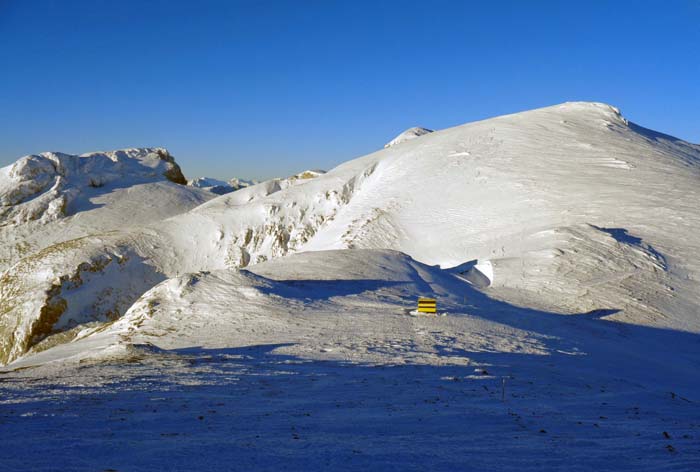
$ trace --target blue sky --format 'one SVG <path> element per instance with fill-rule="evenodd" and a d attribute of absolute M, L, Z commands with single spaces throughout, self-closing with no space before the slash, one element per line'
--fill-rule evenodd
<path fill-rule="evenodd" d="M 164 146 L 171 150 L 189 178 L 197 175 L 266 178 L 312 168 L 328 168 L 376 149 L 404 129 L 416 125 L 439 129 L 480 119 L 573 100 L 603 101 L 618 106 L 630 121 L 694 142 L 700 142 L 700 0 L 551 2 L 545 1 L 290 1 L 20 1 L 0 0 L 0 165 L 7 165 L 23 155 L 52 149 L 73 153 L 141 146 Z"/>

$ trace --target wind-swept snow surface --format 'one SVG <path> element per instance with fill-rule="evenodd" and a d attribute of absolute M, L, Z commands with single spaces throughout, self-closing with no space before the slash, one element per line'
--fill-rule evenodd
<path fill-rule="evenodd" d="M 2 420 L 6 428 L 19 433 L 8 435 L 0 462 L 11 469 L 28 465 L 34 470 L 50 470 L 57 463 L 75 470 L 186 470 L 237 466 L 259 470 L 385 469 L 420 470 L 594 470 L 694 470 L 700 447 L 700 412 L 697 407 L 697 335 L 601 321 L 604 311 L 571 316 L 526 309 L 488 298 L 451 272 L 421 264 L 402 254 L 384 250 L 342 250 L 298 254 L 259 264 L 246 271 L 225 270 L 190 274 L 166 280 L 147 292 L 122 318 L 104 329 L 87 330 L 73 341 L 16 362 L 17 371 L 3 375 Z M 437 296 L 442 317 L 414 317 L 406 315 L 418 294 Z M 60 423 L 62 436 L 69 432 L 71 449 L 54 439 Z"/>
<path fill-rule="evenodd" d="M 13 430 L 0 463 L 15 469 L 30 455 L 22 437 L 36 437 L 41 454 L 32 454 L 31 469 L 50 470 L 57 454 L 69 469 L 102 470 L 225 468 L 234 462 L 248 469 L 274 469 L 527 470 L 695 470 L 700 460 L 700 329 L 698 279 L 700 275 L 700 147 L 628 123 L 613 106 L 578 101 L 423 134 L 330 170 L 268 181 L 226 194 L 161 221 L 61 242 L 19 260 L 3 274 L 0 289 L 0 351 L 4 365 L 2 422 Z M 68 456 L 51 437 L 52 428 L 67 424 L 78 449 L 100 445 L 88 459 Z M 410 316 L 419 296 L 437 297 L 439 316 Z M 52 399 L 63 401 L 57 414 Z"/>

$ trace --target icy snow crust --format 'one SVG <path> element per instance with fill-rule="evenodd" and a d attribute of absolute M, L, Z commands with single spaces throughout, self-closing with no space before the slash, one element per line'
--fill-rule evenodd
<path fill-rule="evenodd" d="M 700 147 L 628 123 L 615 108 L 604 104 L 576 102 L 500 117 L 427 134 L 346 163 L 322 175 L 268 181 L 226 194 L 158 222 L 61 242 L 20 259 L 2 275 L 0 289 L 0 344 L 5 366 L 2 404 L 27 417 L 4 414 L 2 420 L 15 432 L 31 431 L 45 454 L 31 456 L 32 469 L 50 470 L 43 457 L 58 454 L 71 469 L 186 469 L 221 466 L 234 460 L 244 468 L 340 469 L 535 470 L 693 470 L 700 459 L 699 339 L 700 215 L 697 210 Z M 120 421 L 112 433 L 122 447 L 119 455 L 100 449 L 81 465 L 38 429 L 48 421 L 88 432 L 85 439 L 72 438 L 77 447 L 86 446 L 105 424 Z M 14 469 L 28 458 L 20 434 L 6 442 L 0 463 Z M 165 464 L 147 451 L 151 434 L 162 453 L 213 448 L 215 455 L 187 454 Z M 420 295 L 438 298 L 439 317 L 408 317 Z M 64 399 L 64 413 L 54 420 L 45 388 Z M 82 411 L 84 420 L 69 420 L 72 411 Z"/>

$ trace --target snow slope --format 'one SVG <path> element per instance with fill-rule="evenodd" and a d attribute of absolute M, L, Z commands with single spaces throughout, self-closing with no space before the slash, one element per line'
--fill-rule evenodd
<path fill-rule="evenodd" d="M 400 250 L 423 262 L 449 267 L 473 260 L 486 261 L 493 267 L 493 294 L 524 305 L 569 312 L 586 311 L 600 307 L 620 309 L 617 318 L 697 331 L 700 321 L 694 312 L 698 302 L 693 280 L 698 274 L 698 240 L 693 237 L 700 225 L 696 209 L 699 147 L 628 124 L 614 108 L 602 104 L 574 103 L 474 123 L 424 136 L 417 140 L 346 163 L 309 183 L 270 194 L 253 205 L 240 205 L 244 200 L 217 199 L 169 223 L 183 271 L 242 266 L 297 251 L 349 248 L 388 248 Z M 210 241 L 193 251 L 186 251 L 192 240 Z M 177 233 L 180 226 L 191 228 L 192 234 Z"/>
<path fill-rule="evenodd" d="M 576 102 L 495 118 L 423 135 L 348 162 L 324 174 L 263 182 L 217 198 L 161 221 L 91 235 L 51 245 L 20 260 L 0 276 L 0 361 L 6 365 L 1 381 L 0 419 L 10 432 L 0 455 L 2 468 L 51 470 L 57 457 L 65 468 L 80 470 L 180 470 L 228 468 L 231 463 L 258 470 L 358 469 L 441 470 L 695 470 L 700 459 L 700 349 L 697 281 L 700 276 L 699 147 L 631 124 L 608 104 Z M 419 296 L 437 297 L 440 316 L 411 316 Z M 80 451 L 95 451 L 78 458 L 54 439 L 57 431 Z M 36 438 L 31 453 L 24 437 Z"/>
<path fill-rule="evenodd" d="M 3 442 L 0 464 L 48 471 L 57 464 L 77 470 L 185 470 L 228 467 L 231 463 L 258 470 L 386 469 L 417 470 L 695 470 L 700 453 L 700 428 L 697 335 L 602 321 L 600 312 L 568 317 L 493 300 L 450 271 L 424 265 L 403 254 L 386 250 L 342 250 L 301 253 L 271 260 L 242 271 L 228 270 L 193 273 L 165 280 L 146 293 L 122 318 L 103 328 L 88 328 L 73 341 L 16 362 L 1 384 L 0 419 L 11 434 Z M 443 317 L 412 317 L 407 314 L 418 295 L 437 296 Z M 71 435 L 69 450 L 53 439 L 60 424 L 59 436 Z"/>

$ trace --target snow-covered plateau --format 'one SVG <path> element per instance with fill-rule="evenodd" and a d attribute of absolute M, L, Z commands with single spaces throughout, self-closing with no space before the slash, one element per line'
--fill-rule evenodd
<path fill-rule="evenodd" d="M 336 167 L 258 183 L 199 178 L 188 182 L 166 149 L 134 149 L 77 156 L 55 153 L 27 156 L 0 171 L 0 470 L 568 470 L 700 471 L 700 146 L 629 123 L 616 108 L 602 103 L 573 102 L 434 131 L 413 127 L 374 153 Z M 418 297 L 437 298 L 438 316 L 415 316 Z"/>

